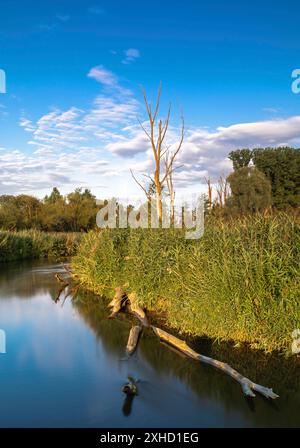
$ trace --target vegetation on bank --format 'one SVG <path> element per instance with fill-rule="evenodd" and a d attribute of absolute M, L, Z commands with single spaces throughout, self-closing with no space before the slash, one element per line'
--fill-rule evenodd
<path fill-rule="evenodd" d="M 78 233 L 49 233 L 32 230 L 23 230 L 25 231 L 16 232 L 0 231 L 0 262 L 5 262 L 29 259 L 42 258 L 52 258 L 59 259 L 74 256 L 76 253 L 82 235 Z"/>
<path fill-rule="evenodd" d="M 94 227 L 96 222 L 96 216 L 99 206 L 97 206 L 96 199 L 88 189 L 83 190 L 78 188 L 73 192 L 65 196 L 61 195 L 58 189 L 54 187 L 51 194 L 41 199 L 26 194 L 16 195 L 0 195 L 0 229 L 16 231 L 28 229 L 32 229 L 50 232 L 73 232 L 86 231 Z"/>
<path fill-rule="evenodd" d="M 300 326 L 300 220 L 297 216 L 280 213 L 272 215 L 257 214 L 232 220 L 217 220 L 211 217 L 207 219 L 204 237 L 198 240 L 185 240 L 183 231 L 177 230 L 140 229 L 106 230 L 86 234 L 77 254 L 73 259 L 73 268 L 83 285 L 98 294 L 112 296 L 114 287 L 122 284 L 127 292 L 135 292 L 141 305 L 152 311 L 163 313 L 168 325 L 181 332 L 192 335 L 205 336 L 215 339 L 248 343 L 253 347 L 269 351 L 277 350 L 291 352 L 291 332 Z"/>

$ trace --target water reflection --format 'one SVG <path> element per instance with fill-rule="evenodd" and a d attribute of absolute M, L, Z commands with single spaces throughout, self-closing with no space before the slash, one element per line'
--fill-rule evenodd
<path fill-rule="evenodd" d="M 54 280 L 54 273 L 63 271 L 61 265 L 50 265 L 46 263 L 27 263 L 0 267 L 0 325 L 7 333 L 7 355 L 0 355 L 1 392 L 0 411 L 0 426 L 107 426 L 157 427 L 162 426 L 300 426 L 299 406 L 300 402 L 300 369 L 299 360 L 265 356 L 261 354 L 202 341 L 196 350 L 227 362 L 253 380 L 272 388 L 282 397 L 276 402 L 269 402 L 260 397 L 250 402 L 243 397 L 239 386 L 228 377 L 208 366 L 204 366 L 183 357 L 158 341 L 151 331 L 144 332 L 137 351 L 131 359 L 125 359 L 125 349 L 131 322 L 124 314 L 116 320 L 109 320 L 105 303 L 99 298 L 88 294 L 80 295 L 72 302 L 70 298 L 54 303 L 60 285 Z M 128 376 L 139 379 L 139 394 L 135 397 L 125 396 L 121 389 Z M 196 346 L 200 342 L 192 341 Z"/>

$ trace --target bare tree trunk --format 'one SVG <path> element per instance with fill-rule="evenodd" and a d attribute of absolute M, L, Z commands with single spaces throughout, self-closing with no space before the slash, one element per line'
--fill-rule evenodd
<path fill-rule="evenodd" d="M 150 326 L 148 319 L 143 309 L 138 305 L 136 295 L 135 293 L 130 293 L 128 296 L 129 304 L 127 308 L 129 312 L 139 319 L 143 326 L 148 327 Z"/>
<path fill-rule="evenodd" d="M 129 356 L 133 354 L 137 347 L 139 339 L 140 334 L 142 330 L 142 327 L 137 325 L 138 326 L 134 326 L 131 328 L 127 344 L 126 350 L 126 354 Z"/>
<path fill-rule="evenodd" d="M 200 362 L 214 366 L 216 368 L 221 370 L 230 376 L 238 382 L 239 382 L 245 395 L 252 397 L 255 397 L 253 390 L 258 392 L 268 398 L 274 399 L 278 398 L 278 395 L 274 393 L 272 389 L 268 388 L 252 382 L 252 381 L 245 377 L 235 370 L 229 365 L 206 356 L 199 354 L 190 348 L 185 342 L 166 332 L 156 327 L 151 326 L 154 332 L 161 340 L 163 340 L 184 353 L 188 356 Z"/>
<path fill-rule="evenodd" d="M 217 192 L 218 196 L 219 203 L 222 209 L 226 204 L 226 202 L 228 198 L 229 194 L 229 187 L 228 182 L 226 178 L 222 176 L 220 176 L 218 180 Z"/>
<path fill-rule="evenodd" d="M 127 296 L 125 295 L 123 290 L 121 286 L 120 286 L 116 288 L 115 289 L 115 295 L 109 305 L 112 309 L 112 312 L 110 316 L 108 317 L 111 319 L 115 317 L 124 306 L 126 304 L 127 300 Z"/>
<path fill-rule="evenodd" d="M 211 211 L 212 205 L 212 191 L 211 180 L 209 176 L 206 180 L 208 188 L 208 206 Z"/>
<path fill-rule="evenodd" d="M 156 208 L 158 221 L 160 227 L 162 224 L 162 217 L 163 213 L 162 198 L 162 186 L 160 181 L 159 172 L 159 166 L 155 173 L 154 180 L 155 180 L 156 194 Z"/>
<path fill-rule="evenodd" d="M 166 179 L 167 182 L 168 192 L 170 200 L 170 217 L 171 225 L 174 225 L 175 219 L 175 194 L 173 182 L 173 167 L 169 167 L 169 153 L 167 153 L 165 160 L 166 172 L 170 172 Z"/>

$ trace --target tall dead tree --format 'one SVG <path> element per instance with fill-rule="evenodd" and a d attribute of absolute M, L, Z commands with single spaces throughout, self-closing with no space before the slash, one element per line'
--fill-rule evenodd
<path fill-rule="evenodd" d="M 174 224 L 175 218 L 175 194 L 173 182 L 173 169 L 171 165 L 170 167 L 170 157 L 169 150 L 166 154 L 165 161 L 165 171 L 169 173 L 166 179 L 167 186 L 168 190 L 168 194 L 170 199 L 170 220 L 172 225 Z"/>
<path fill-rule="evenodd" d="M 207 178 L 205 178 L 207 184 L 208 190 L 208 207 L 210 211 L 212 207 L 212 191 L 211 178 L 209 177 Z"/>
<path fill-rule="evenodd" d="M 220 176 L 217 182 L 217 186 L 216 188 L 218 199 L 218 201 L 222 209 L 224 207 L 228 198 L 229 194 L 229 186 L 228 181 L 226 177 Z"/>
<path fill-rule="evenodd" d="M 140 121 L 140 125 L 150 142 L 153 154 L 154 162 L 154 171 L 153 176 L 148 176 L 155 186 L 156 208 L 158 220 L 160 225 L 162 224 L 163 209 L 162 200 L 162 191 L 165 183 L 170 180 L 170 175 L 172 175 L 174 161 L 182 146 L 185 132 L 184 121 L 183 116 L 182 118 L 181 137 L 174 151 L 170 152 L 168 147 L 165 142 L 169 125 L 171 109 L 171 103 L 169 106 L 165 119 L 158 119 L 162 86 L 162 83 L 160 83 L 156 100 L 155 106 L 153 111 L 148 99 L 145 91 L 143 88 L 143 95 L 149 122 L 149 129 Z M 162 171 L 162 161 L 167 152 L 169 153 L 168 163 L 164 165 L 166 170 Z M 147 189 L 139 182 L 137 180 L 132 173 L 135 180 L 142 189 L 146 193 Z M 147 199 L 148 199 L 148 195 L 146 194 Z"/>

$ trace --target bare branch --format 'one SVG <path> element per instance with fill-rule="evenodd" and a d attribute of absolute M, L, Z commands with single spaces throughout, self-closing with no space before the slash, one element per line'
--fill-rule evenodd
<path fill-rule="evenodd" d="M 130 169 L 131 174 L 133 178 L 135 181 L 144 192 L 148 200 L 149 197 L 148 192 L 144 186 L 140 183 L 134 175 L 132 170 Z"/>
<path fill-rule="evenodd" d="M 163 142 L 164 140 L 168 129 L 170 116 L 171 110 L 171 104 L 170 102 L 167 114 L 162 130 L 162 137 L 161 141 Z"/>
<path fill-rule="evenodd" d="M 143 96 L 147 111 L 150 122 L 152 122 L 152 115 L 151 106 L 148 101 L 145 89 L 142 86 L 142 92 Z"/>
<path fill-rule="evenodd" d="M 138 117 L 137 119 L 138 121 L 140 126 L 151 142 L 151 137 L 149 133 L 142 123 L 140 119 Z"/>
<path fill-rule="evenodd" d="M 157 114 L 159 109 L 160 101 L 162 86 L 162 81 L 160 81 L 159 88 L 158 87 L 158 92 L 157 96 L 156 103 L 155 111 L 153 117 L 153 122 L 157 121 L 156 120 Z"/>
<path fill-rule="evenodd" d="M 155 183 L 154 180 L 150 175 L 144 173 L 142 174 L 145 178 L 146 176 L 149 180 L 150 179 L 151 182 L 154 183 Z"/>
<path fill-rule="evenodd" d="M 175 167 L 170 167 L 169 165 L 169 168 L 167 172 L 165 174 L 161 182 L 163 184 L 168 177 L 169 176 L 173 174 L 176 170 L 181 168 L 184 167 L 184 164 L 180 164 L 182 165 L 179 165 Z"/>

